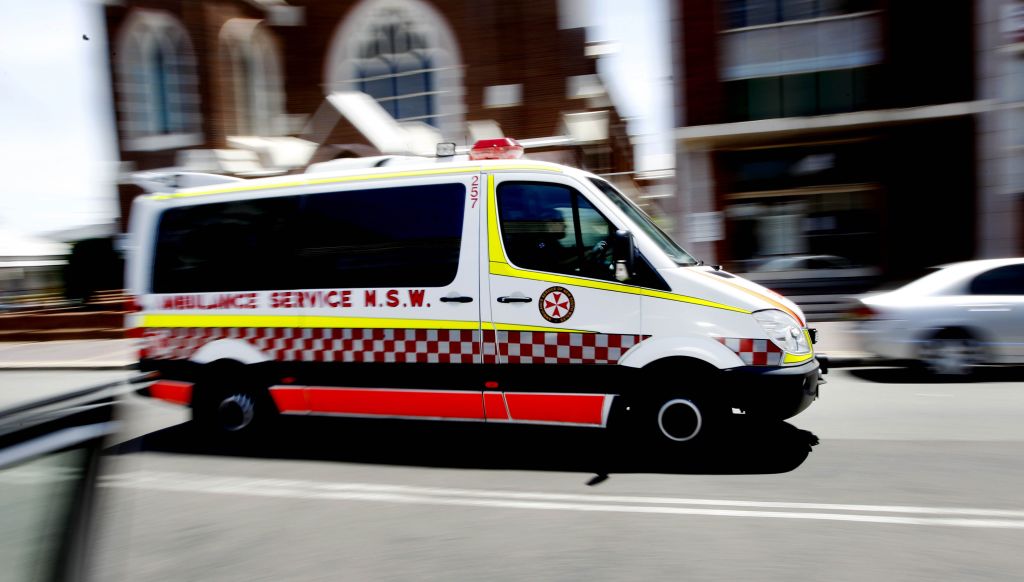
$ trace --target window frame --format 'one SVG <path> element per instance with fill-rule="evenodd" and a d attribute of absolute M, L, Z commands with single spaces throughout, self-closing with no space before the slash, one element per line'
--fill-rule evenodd
<path fill-rule="evenodd" d="M 427 288 L 445 288 L 459 279 L 467 238 L 474 238 L 466 230 L 466 217 L 474 211 L 467 208 L 469 192 L 464 180 L 458 180 L 371 185 L 355 188 L 330 188 L 284 194 L 276 193 L 262 196 L 171 206 L 162 209 L 154 216 L 153 238 L 149 272 L 146 284 L 152 294 L 262 292 L 278 290 L 337 288 L 359 289 L 420 287 Z M 376 196 L 386 196 L 389 190 L 414 190 L 406 196 L 423 199 L 422 188 L 459 187 L 458 206 L 460 213 L 454 222 L 458 230 L 458 242 L 454 244 L 454 259 L 450 278 L 443 284 L 426 284 L 422 281 L 391 281 L 368 286 L 364 284 L 355 285 L 343 280 L 327 286 L 309 284 L 317 282 L 313 265 L 301 261 L 300 252 L 303 236 L 311 224 L 308 200 L 317 196 L 370 194 Z M 285 204 L 284 210 L 292 214 L 283 222 L 284 228 L 269 235 L 261 230 L 260 234 L 286 241 L 278 247 L 283 249 L 280 255 L 262 253 L 255 259 L 283 258 L 290 267 L 283 268 L 274 267 L 276 273 L 274 278 L 256 285 L 190 285 L 172 284 L 179 275 L 165 273 L 174 265 L 164 266 L 167 261 L 181 262 L 183 244 L 177 240 L 170 255 L 162 254 L 166 220 L 176 212 L 202 212 L 198 209 L 220 206 L 225 209 L 232 205 Z M 263 238 L 256 247 L 264 249 L 272 247 L 275 239 Z M 217 211 L 210 208 L 210 216 L 224 218 L 224 210 Z M 201 258 L 207 265 L 201 268 L 210 269 L 210 254 Z M 250 221 L 244 228 L 254 228 Z M 404 269 L 391 269 L 400 274 Z M 199 271 L 198 276 L 202 279 L 204 271 Z"/>
<path fill-rule="evenodd" d="M 629 226 L 623 226 L 621 219 L 614 214 L 615 205 L 603 203 L 594 199 L 595 194 L 588 195 L 587 185 L 597 188 L 596 184 L 589 184 L 585 182 L 544 180 L 526 178 L 503 180 L 496 185 L 494 202 L 496 206 L 494 210 L 497 220 L 499 242 L 507 261 L 515 268 L 559 276 L 583 279 L 618 285 L 664 291 L 671 291 L 670 287 L 659 274 L 642 252 L 637 247 L 635 259 L 636 275 L 628 281 L 618 281 L 612 276 L 608 278 L 597 278 L 581 273 L 562 273 L 541 270 L 520 266 L 513 261 L 508 249 L 507 240 L 502 224 L 503 220 L 500 201 L 502 186 L 509 184 L 537 184 L 565 188 L 574 193 L 573 201 L 581 197 L 613 228 L 610 237 L 614 237 L 616 231 L 625 229 L 633 232 Z M 581 243 L 582 232 L 578 217 L 574 216 L 575 228 L 574 236 L 578 235 L 577 242 L 577 252 L 586 252 Z M 613 248 L 609 251 L 614 253 L 614 241 L 609 240 Z M 612 206 L 610 212 L 605 206 Z M 577 209 L 579 204 L 573 204 Z"/>
<path fill-rule="evenodd" d="M 579 197 L 583 196 L 584 200 L 614 229 L 618 228 L 599 208 L 583 195 L 580 189 L 571 185 L 548 181 L 528 180 L 506 180 L 499 183 L 496 189 L 495 197 L 497 208 L 495 209 L 503 250 L 509 263 L 515 267 L 521 269 L 564 276 L 579 277 L 597 280 L 604 280 L 588 276 L 581 272 L 562 272 L 546 270 L 527 266 L 516 262 L 509 246 L 508 233 L 505 227 L 506 223 L 502 211 L 502 190 L 509 186 L 540 186 L 564 190 L 568 192 L 571 209 L 571 218 L 572 224 L 568 226 L 565 237 L 572 237 L 577 267 L 581 269 L 584 267 L 584 252 L 582 241 L 583 234 L 581 230 L 579 208 Z"/>

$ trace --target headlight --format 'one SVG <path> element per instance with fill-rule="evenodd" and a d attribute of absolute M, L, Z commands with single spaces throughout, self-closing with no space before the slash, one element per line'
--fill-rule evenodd
<path fill-rule="evenodd" d="M 770 309 L 752 313 L 753 317 L 760 325 L 771 340 L 785 352 L 797 355 L 810 353 L 811 349 L 802 328 L 795 319 L 779 310 Z"/>

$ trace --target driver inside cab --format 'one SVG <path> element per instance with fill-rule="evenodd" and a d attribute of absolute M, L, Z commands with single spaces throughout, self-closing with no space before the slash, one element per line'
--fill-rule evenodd
<path fill-rule="evenodd" d="M 503 237 L 511 262 L 521 268 L 568 275 L 578 275 L 609 280 L 613 278 L 611 259 L 611 237 L 616 230 L 583 199 L 564 187 L 548 185 L 514 183 L 502 185 L 498 194 Z"/>

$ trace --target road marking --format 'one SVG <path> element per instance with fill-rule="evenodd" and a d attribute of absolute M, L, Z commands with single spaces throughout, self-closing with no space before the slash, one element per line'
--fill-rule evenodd
<path fill-rule="evenodd" d="M 1024 529 L 1024 511 L 995 509 L 810 503 L 573 494 L 444 488 L 364 483 L 327 482 L 220 476 L 165 472 L 140 471 L 107 476 L 101 480 L 101 486 L 127 489 L 319 500 L 350 501 L 535 510 L 598 512 L 837 521 L 885 524 L 1010 529 Z"/>

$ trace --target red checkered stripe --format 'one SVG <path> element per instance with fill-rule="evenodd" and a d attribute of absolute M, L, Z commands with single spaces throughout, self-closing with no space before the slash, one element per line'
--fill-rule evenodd
<path fill-rule="evenodd" d="M 498 343 L 506 362 L 512 364 L 616 364 L 625 352 L 648 337 L 636 334 L 562 333 L 518 331 L 498 331 L 497 336 Z"/>
<path fill-rule="evenodd" d="M 769 340 L 763 339 L 729 338 L 718 337 L 718 341 L 736 353 L 746 365 L 761 366 L 776 366 L 781 365 L 782 357 L 782 350 Z"/>
<path fill-rule="evenodd" d="M 278 361 L 382 363 L 474 363 L 479 355 L 484 363 L 498 363 L 499 346 L 505 362 L 515 364 L 615 364 L 625 352 L 648 337 L 634 334 L 598 334 L 504 331 L 450 330 L 387 329 L 194 328 L 147 328 L 143 335 L 142 357 L 146 359 L 188 359 L 207 343 L 222 339 L 238 339 L 246 342 Z"/>
<path fill-rule="evenodd" d="M 145 330 L 143 357 L 155 359 L 188 359 L 200 348 L 210 342 L 222 339 L 241 339 L 278 361 L 379 363 L 388 362 L 415 363 L 473 363 L 480 349 L 480 335 L 478 330 L 363 329 L 225 328 L 162 328 Z"/>

